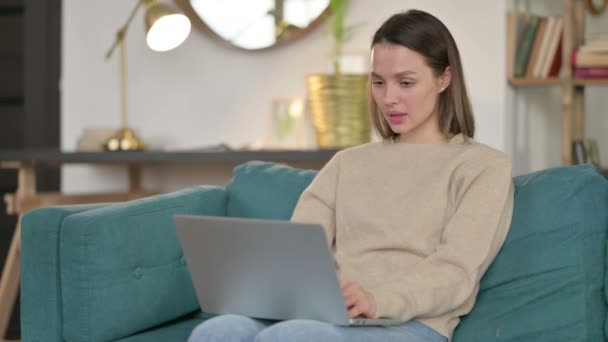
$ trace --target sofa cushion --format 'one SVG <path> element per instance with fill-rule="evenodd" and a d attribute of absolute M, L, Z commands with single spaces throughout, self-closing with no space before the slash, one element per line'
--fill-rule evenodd
<path fill-rule="evenodd" d="M 312 170 L 306 170 L 293 168 L 286 165 L 268 162 L 254 161 L 235 167 L 233 179 L 227 187 L 228 197 L 227 216 L 261 218 L 287 220 L 291 218 L 292 213 L 302 192 L 310 183 L 315 176 L 317 172 Z"/>
<path fill-rule="evenodd" d="M 515 204 L 512 224 L 503 248 L 482 280 L 477 302 L 472 312 L 463 319 L 454 336 L 455 342 L 496 341 L 552 341 L 602 341 L 606 306 L 602 292 L 604 284 L 606 232 L 608 225 L 608 182 L 590 166 L 559 167 L 521 176 L 515 178 Z"/>
<path fill-rule="evenodd" d="M 119 204 L 70 216 L 64 221 L 60 239 L 61 284 L 63 305 L 63 329 L 65 341 L 74 342 L 113 341 L 159 325 L 200 309 L 187 267 L 185 263 L 173 223 L 173 215 L 179 214 L 224 216 L 225 212 L 226 195 L 224 189 L 213 187 L 193 187 L 184 190 Z"/>

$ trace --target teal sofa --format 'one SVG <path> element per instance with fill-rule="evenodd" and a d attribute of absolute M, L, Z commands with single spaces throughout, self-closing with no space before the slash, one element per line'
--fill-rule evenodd
<path fill-rule="evenodd" d="M 198 186 L 171 193 L 118 204 L 47 207 L 31 211 L 24 216 L 22 224 L 21 288 L 22 338 L 23 342 L 146 341 L 185 341 L 193 327 L 213 315 L 200 311 L 172 222 L 173 214 L 187 214 L 289 219 L 300 194 L 315 176 L 315 171 L 295 169 L 284 165 L 264 162 L 250 162 L 235 168 L 233 180 L 225 187 Z M 565 341 L 604 341 L 607 329 L 606 249 L 608 222 L 608 182 L 589 165 L 555 168 L 515 177 L 515 207 L 511 230 L 500 253 L 482 280 L 477 303 L 473 311 L 463 319 L 454 336 L 455 342 L 488 341 L 548 342 Z"/>

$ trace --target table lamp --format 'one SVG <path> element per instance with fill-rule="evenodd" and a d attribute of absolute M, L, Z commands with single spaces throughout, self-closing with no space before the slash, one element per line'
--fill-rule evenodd
<path fill-rule="evenodd" d="M 125 39 L 126 33 L 128 28 L 139 8 L 144 4 L 146 8 L 146 12 L 145 21 L 147 34 L 146 39 L 148 45 L 152 50 L 159 51 L 167 51 L 175 48 L 181 44 L 187 37 L 191 28 L 190 20 L 184 15 L 180 14 L 170 7 L 155 0 L 138 0 L 125 25 L 118 30 L 115 41 L 105 56 L 106 60 L 110 58 L 117 47 L 120 49 L 120 74 L 121 80 L 120 84 L 122 115 L 122 128 L 104 143 L 105 150 L 112 151 L 124 151 L 145 150 L 146 144 L 128 127 L 127 81 Z"/>

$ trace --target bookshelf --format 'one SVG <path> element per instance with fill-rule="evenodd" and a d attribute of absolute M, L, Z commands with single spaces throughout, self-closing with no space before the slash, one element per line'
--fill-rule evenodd
<path fill-rule="evenodd" d="M 542 79 L 534 78 L 510 77 L 509 82 L 511 86 L 518 87 L 534 87 L 553 86 L 557 86 L 561 85 L 562 81 L 561 79 L 555 77 L 551 78 L 546 78 Z"/>
<path fill-rule="evenodd" d="M 575 86 L 591 86 L 608 87 L 608 79 L 574 79 L 573 82 Z"/>
<path fill-rule="evenodd" d="M 521 20 L 519 16 L 514 16 L 513 12 L 507 13 L 507 77 L 508 83 L 515 91 L 516 95 L 527 88 L 536 87 L 561 87 L 561 118 L 562 122 L 561 141 L 561 160 L 563 165 L 569 165 L 573 163 L 572 152 L 572 141 L 585 138 L 585 110 L 584 106 L 585 88 L 590 87 L 608 87 L 608 78 L 575 78 L 572 66 L 572 52 L 584 43 L 585 35 L 585 9 L 583 0 L 546 0 L 555 2 L 557 6 L 561 6 L 559 15 L 551 17 L 541 17 L 536 24 L 536 31 L 529 34 L 527 45 L 528 55 L 523 61 L 518 51 L 526 47 L 526 43 L 521 41 L 525 35 L 521 29 Z M 560 32 L 562 37 L 558 39 L 548 33 L 544 40 L 537 36 L 544 36 L 546 32 Z M 524 20 L 532 20 L 533 15 Z M 552 50 L 556 54 L 551 57 Z M 522 13 L 521 8 L 516 11 Z M 554 22 L 561 21 L 559 25 Z"/>
<path fill-rule="evenodd" d="M 548 78 L 544 79 L 526 78 L 510 77 L 508 81 L 511 86 L 516 87 L 537 87 L 558 86 L 562 86 L 563 80 L 559 78 Z M 572 81 L 574 86 L 585 87 L 590 87 L 594 86 L 601 87 L 608 87 L 608 79 L 583 79 L 573 78 Z"/>

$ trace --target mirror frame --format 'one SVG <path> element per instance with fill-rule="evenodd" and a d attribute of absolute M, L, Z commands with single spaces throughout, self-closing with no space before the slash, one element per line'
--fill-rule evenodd
<path fill-rule="evenodd" d="M 295 31 L 288 39 L 281 40 L 270 46 L 256 49 L 249 49 L 241 47 L 222 37 L 206 24 L 201 17 L 200 18 L 191 5 L 189 0 L 173 0 L 174 2 L 184 13 L 191 21 L 193 25 L 199 30 L 209 35 L 216 40 L 233 48 L 236 48 L 240 50 L 254 52 L 267 50 L 285 45 L 297 40 L 305 36 L 310 32 L 317 28 L 327 17 L 331 15 L 331 10 L 329 4 L 325 10 L 305 28 Z"/>

